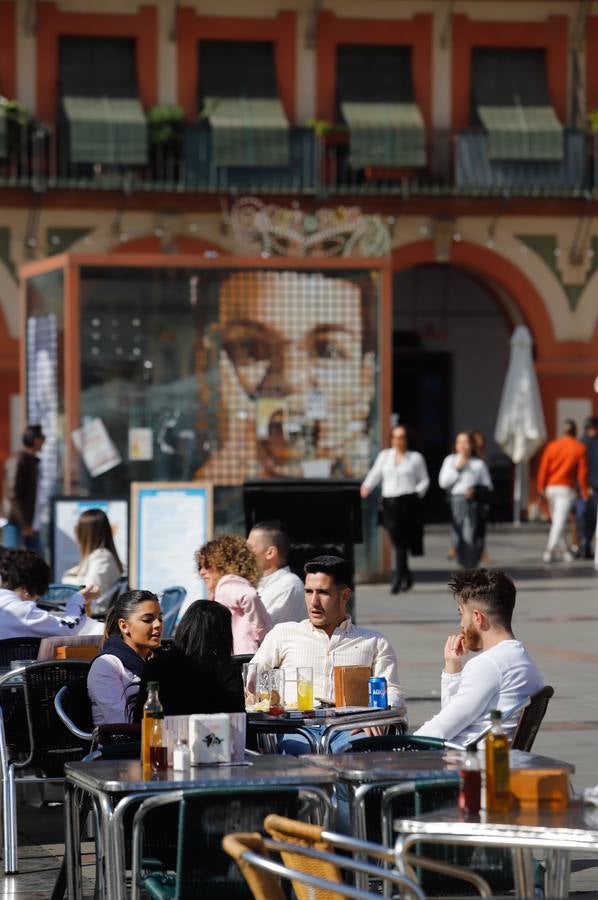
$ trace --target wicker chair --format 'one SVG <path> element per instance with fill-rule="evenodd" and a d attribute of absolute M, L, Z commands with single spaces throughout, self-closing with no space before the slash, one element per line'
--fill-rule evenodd
<path fill-rule="evenodd" d="M 0 766 L 2 775 L 4 868 L 6 874 L 17 872 L 17 816 L 16 787 L 19 783 L 36 782 L 62 782 L 64 762 L 79 760 L 87 753 L 88 744 L 70 733 L 57 716 L 54 705 L 55 694 L 67 682 L 81 678 L 88 671 L 89 663 L 80 661 L 51 661 L 36 663 L 14 672 L 13 676 L 21 674 L 23 679 L 23 693 L 28 733 L 28 742 L 16 742 L 12 733 L 5 731 L 4 720 L 0 717 Z M 36 770 L 36 775 L 17 775 L 18 771 L 31 767 Z M 10 672 L 0 683 L 10 677 Z"/>
<path fill-rule="evenodd" d="M 304 846 L 295 846 L 291 855 L 299 867 L 293 868 L 273 860 L 270 854 L 273 850 L 283 856 L 288 855 L 289 845 L 275 841 L 264 839 L 258 833 L 237 833 L 226 835 L 221 844 L 226 853 L 234 859 L 250 888 L 255 900 L 285 900 L 286 895 L 280 883 L 280 878 L 291 882 L 297 898 L 316 897 L 320 900 L 336 900 L 340 897 L 354 898 L 354 900 L 374 900 L 379 894 L 361 890 L 343 882 L 341 874 L 343 870 L 355 871 L 353 860 L 349 858 L 311 849 Z M 407 877 L 395 873 L 392 879 L 395 885 L 402 887 L 401 896 L 425 900 L 425 894 L 416 883 Z M 335 878 L 326 878 L 322 872 L 335 872 Z"/>
<path fill-rule="evenodd" d="M 19 637 L 0 640 L 0 668 L 9 667 L 11 662 L 19 660 L 33 660 L 37 658 L 41 638 L 33 638 Z"/>
<path fill-rule="evenodd" d="M 317 825 L 313 825 L 274 815 L 269 815 L 264 822 L 265 831 L 281 845 L 280 853 L 284 863 L 288 868 L 300 869 L 304 868 L 301 858 L 297 853 L 297 847 L 308 848 L 313 851 L 328 853 L 337 851 L 350 852 L 356 859 L 358 865 L 362 859 L 372 858 L 384 865 L 384 869 L 369 867 L 369 875 L 377 880 L 382 879 L 392 887 L 393 877 L 398 874 L 394 868 L 394 853 L 392 849 L 380 845 L 362 841 L 329 831 Z M 441 861 L 432 859 L 420 860 L 410 856 L 408 862 L 417 862 L 420 868 L 465 882 L 484 898 L 492 896 L 490 889 L 484 879 L 466 869 Z M 333 881 L 342 880 L 340 870 L 333 864 L 322 861 L 316 870 L 311 863 L 310 872 Z M 301 886 L 295 885 L 297 900 L 312 900 Z"/>

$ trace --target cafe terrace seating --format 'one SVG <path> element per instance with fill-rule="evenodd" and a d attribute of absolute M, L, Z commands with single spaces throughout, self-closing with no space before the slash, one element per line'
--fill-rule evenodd
<path fill-rule="evenodd" d="M 248 884 L 255 900 L 286 900 L 287 895 L 280 883 L 280 878 L 291 882 L 298 900 L 316 897 L 345 897 L 357 900 L 374 900 L 379 894 L 363 891 L 342 882 L 341 876 L 326 878 L 316 874 L 321 868 L 331 871 L 354 870 L 352 859 L 324 852 L 314 851 L 304 847 L 293 847 L 293 859 L 301 859 L 302 867 L 293 869 L 271 858 L 271 852 L 277 852 L 284 857 L 289 851 L 290 845 L 262 838 L 259 833 L 236 833 L 225 836 L 222 843 L 224 850 L 234 859 Z M 392 880 L 396 886 L 401 886 L 404 891 L 400 896 L 425 900 L 425 894 L 417 884 L 408 878 L 395 873 Z M 376 871 L 371 865 L 365 868 Z"/>

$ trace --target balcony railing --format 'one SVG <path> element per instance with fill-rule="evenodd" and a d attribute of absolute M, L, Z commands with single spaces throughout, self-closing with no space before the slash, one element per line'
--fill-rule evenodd
<path fill-rule="evenodd" d="M 595 136 L 567 129 L 564 134 L 564 159 L 558 162 L 506 161 L 489 160 L 486 135 L 478 130 L 456 132 L 436 130 L 429 132 L 427 166 L 415 169 L 368 167 L 356 170 L 349 165 L 349 133 L 340 131 L 320 137 L 310 128 L 290 128 L 290 164 L 288 168 L 230 167 L 217 166 L 212 161 L 210 128 L 200 125 L 185 125 L 181 141 L 176 144 L 151 147 L 148 165 L 127 167 L 73 164 L 69 160 L 65 136 L 60 130 L 34 124 L 20 130 L 18 140 L 13 139 L 6 158 L 0 160 L 0 188 L 25 188 L 41 193 L 61 189 L 135 192 L 284 194 L 325 196 L 455 196 L 572 197 L 598 194 L 598 155 Z"/>

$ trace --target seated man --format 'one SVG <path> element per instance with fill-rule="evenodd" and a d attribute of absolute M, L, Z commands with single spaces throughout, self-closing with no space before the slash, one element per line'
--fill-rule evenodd
<path fill-rule="evenodd" d="M 399 683 L 396 655 L 389 642 L 381 633 L 354 625 L 345 610 L 352 593 L 350 568 L 344 559 L 334 556 L 320 556 L 305 564 L 305 600 L 308 618 L 299 623 L 291 622 L 276 625 L 267 635 L 253 658 L 253 662 L 268 668 L 294 668 L 300 666 L 311 666 L 313 670 L 314 698 L 334 701 L 334 666 L 360 665 L 370 667 L 372 675 L 386 677 L 388 689 L 388 702 L 390 706 L 404 706 L 404 693 Z M 280 743 L 282 750 L 292 753 L 307 752 L 307 743 L 300 747 L 300 738 L 294 735 L 284 737 Z M 337 751 L 341 744 L 351 739 L 348 732 L 339 736 L 332 749 Z"/>
<path fill-rule="evenodd" d="M 290 569 L 287 563 L 290 542 L 287 534 L 279 521 L 257 523 L 252 529 L 247 539 L 247 544 L 255 554 L 261 575 L 257 588 L 261 600 L 271 617 L 273 625 L 291 621 L 300 622 L 305 616 L 304 586 L 300 579 Z"/>
<path fill-rule="evenodd" d="M 448 637 L 444 648 L 445 664 L 441 679 L 441 711 L 421 726 L 414 734 L 441 738 L 465 744 L 474 739 L 489 723 L 489 712 L 499 708 L 503 713 L 543 687 L 543 679 L 522 643 L 515 639 L 511 626 L 516 594 L 515 584 L 500 570 L 472 569 L 456 572 L 449 585 L 456 600 L 460 618 L 461 632 Z M 463 658 L 468 651 L 482 652 L 463 666 Z M 516 722 L 504 723 L 507 734 L 513 734 Z"/>

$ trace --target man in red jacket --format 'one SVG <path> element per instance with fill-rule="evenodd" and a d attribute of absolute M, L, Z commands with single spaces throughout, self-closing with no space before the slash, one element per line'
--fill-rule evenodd
<path fill-rule="evenodd" d="M 574 420 L 568 419 L 564 422 L 563 435 L 559 438 L 548 443 L 543 452 L 537 478 L 537 486 L 540 496 L 547 498 L 552 522 L 546 550 L 543 555 L 544 562 L 552 562 L 557 547 L 562 546 L 564 561 L 573 561 L 574 556 L 567 545 L 565 535 L 568 516 L 575 498 L 577 487 L 584 500 L 588 495 L 587 475 L 588 471 L 586 449 L 583 443 L 576 439 L 577 428 Z"/>

